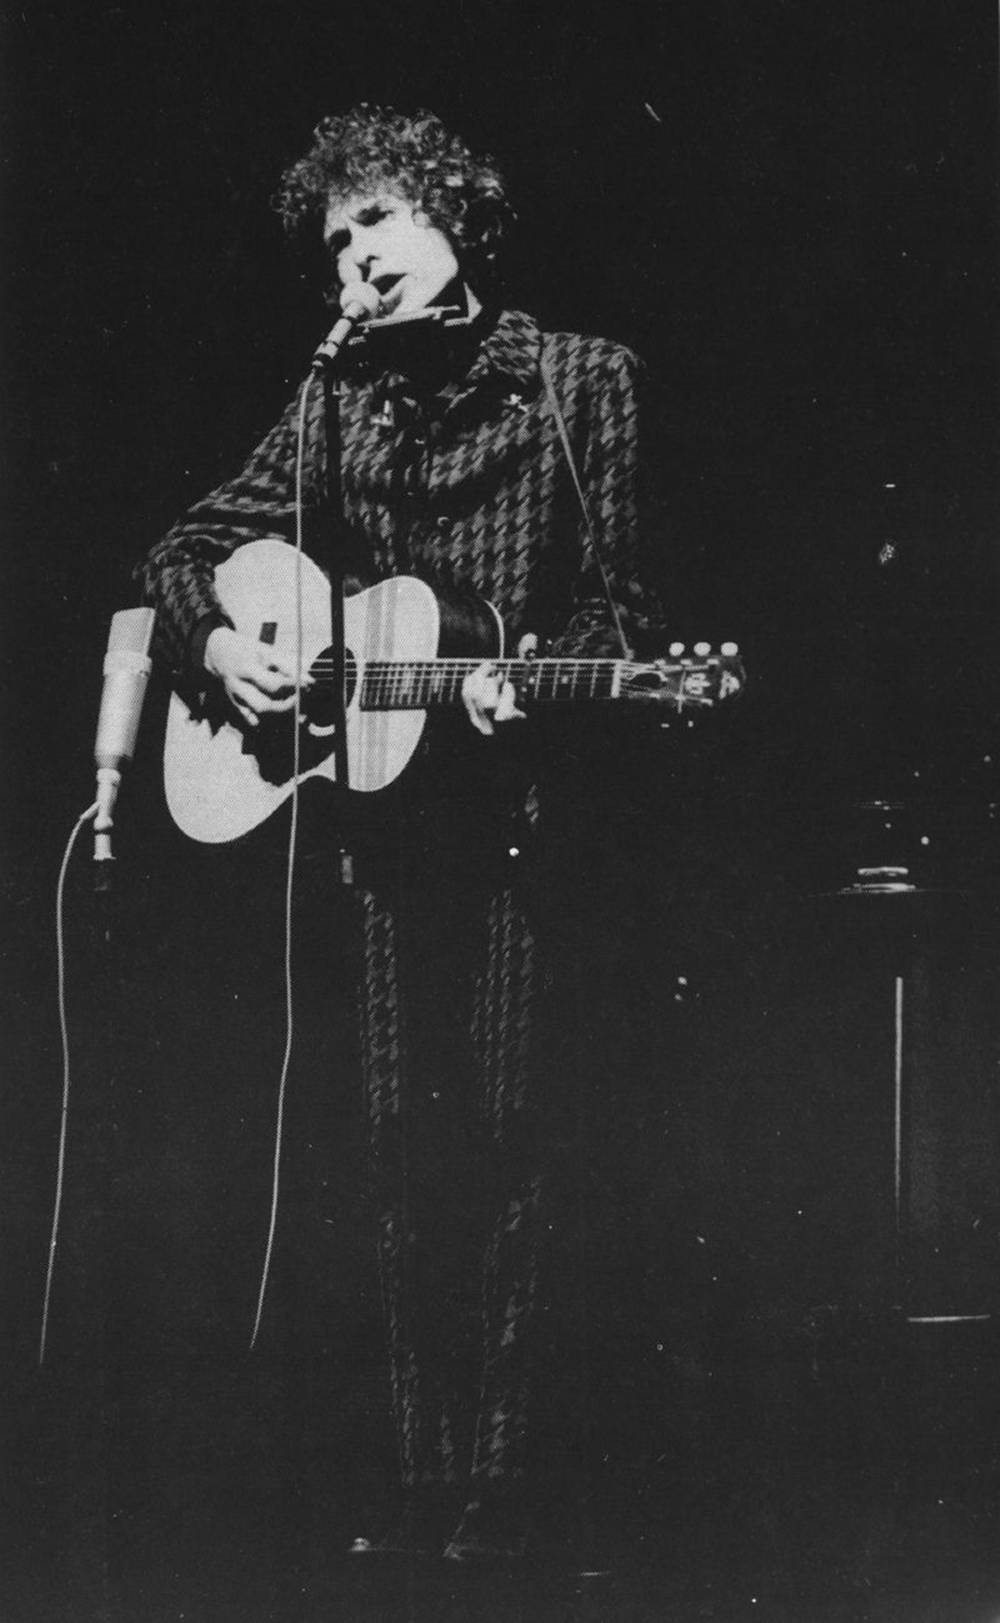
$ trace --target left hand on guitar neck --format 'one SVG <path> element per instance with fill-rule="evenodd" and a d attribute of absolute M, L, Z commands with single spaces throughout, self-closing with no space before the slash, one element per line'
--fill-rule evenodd
<path fill-rule="evenodd" d="M 495 664 L 486 660 L 464 679 L 461 691 L 462 701 L 473 726 L 485 736 L 493 735 L 495 722 L 503 722 L 513 719 L 525 719 L 525 712 L 517 707 L 515 689 L 510 681 L 502 681 L 497 673 Z M 537 650 L 537 636 L 529 632 L 520 639 L 517 657 L 522 660 L 530 658 Z"/>

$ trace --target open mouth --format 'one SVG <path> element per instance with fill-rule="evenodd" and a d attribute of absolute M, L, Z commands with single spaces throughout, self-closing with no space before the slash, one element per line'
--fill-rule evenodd
<path fill-rule="evenodd" d="M 404 273 L 387 273 L 374 278 L 373 285 L 383 300 L 401 281 Z"/>

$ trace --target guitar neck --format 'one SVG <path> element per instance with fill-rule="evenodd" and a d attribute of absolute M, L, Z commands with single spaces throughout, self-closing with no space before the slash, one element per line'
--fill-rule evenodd
<path fill-rule="evenodd" d="M 480 667 L 482 659 L 438 659 L 415 661 L 373 661 L 364 667 L 359 698 L 361 710 L 423 709 L 460 702 L 464 679 Z M 498 677 L 513 684 L 519 696 L 536 702 L 616 699 L 620 697 L 624 673 L 631 667 L 622 659 L 542 658 L 491 661 Z"/>

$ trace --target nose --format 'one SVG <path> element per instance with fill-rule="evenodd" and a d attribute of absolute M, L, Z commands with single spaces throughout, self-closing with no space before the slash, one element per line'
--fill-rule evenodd
<path fill-rule="evenodd" d="M 375 254 L 371 242 L 363 228 L 352 229 L 351 238 L 341 256 L 343 264 L 361 274 L 362 279 L 368 279 Z"/>

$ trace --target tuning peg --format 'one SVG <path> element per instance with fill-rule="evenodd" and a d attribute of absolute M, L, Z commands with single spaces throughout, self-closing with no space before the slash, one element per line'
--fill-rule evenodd
<path fill-rule="evenodd" d="M 735 657 L 738 653 L 738 644 L 734 642 L 730 641 L 721 644 L 720 653 L 725 657 Z"/>
<path fill-rule="evenodd" d="M 674 642 L 670 644 L 668 652 L 671 658 L 679 658 L 684 654 L 685 646 L 683 642 Z"/>
<path fill-rule="evenodd" d="M 707 657 L 711 651 L 711 643 L 702 641 L 695 644 L 693 650 L 694 654 L 700 658 Z"/>

